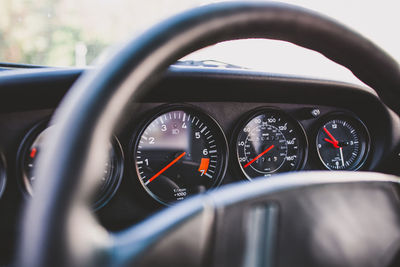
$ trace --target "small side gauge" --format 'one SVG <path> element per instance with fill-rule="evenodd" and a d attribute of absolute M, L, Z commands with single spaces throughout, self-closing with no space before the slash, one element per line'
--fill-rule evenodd
<path fill-rule="evenodd" d="M 43 141 L 47 135 L 51 134 L 53 127 L 47 127 L 45 123 L 41 123 L 32 129 L 26 136 L 18 153 L 19 164 L 18 171 L 20 173 L 23 189 L 29 196 L 34 196 L 34 190 L 33 186 L 35 182 L 36 178 L 34 174 L 35 163 L 43 144 Z M 104 206 L 112 197 L 115 193 L 121 181 L 123 170 L 123 159 L 121 147 L 115 136 L 109 144 L 109 154 L 108 159 L 103 168 L 103 175 L 99 179 L 99 185 L 95 195 L 91 197 L 93 210 L 96 210 Z"/>
<path fill-rule="evenodd" d="M 293 171 L 301 168 L 305 160 L 306 156 L 307 142 L 304 130 L 299 123 L 284 112 L 280 110 L 268 108 L 264 108 L 255 111 L 247 118 L 238 132 L 236 140 L 236 155 L 241 170 L 246 177 L 250 180 L 257 177 L 267 177 L 276 173 Z"/>
<path fill-rule="evenodd" d="M 356 170 L 363 166 L 368 154 L 370 139 L 367 129 L 363 123 L 358 119 L 351 115 L 339 113 L 340 114 L 332 114 L 325 118 L 317 134 L 316 140 L 317 152 L 322 163 L 328 170 Z"/>
<path fill-rule="evenodd" d="M 4 191 L 6 183 L 6 167 L 4 158 L 2 154 L 0 152 L 0 199 Z"/>
<path fill-rule="evenodd" d="M 166 204 L 182 200 L 192 195 L 203 192 L 219 184 L 225 171 L 227 156 L 227 143 L 224 135 L 220 127 L 212 118 L 200 111 L 185 105 L 186 106 L 170 106 L 158 113 L 145 123 L 134 142 L 134 150 L 133 155 L 135 168 L 140 182 L 149 195 L 161 203 Z"/>

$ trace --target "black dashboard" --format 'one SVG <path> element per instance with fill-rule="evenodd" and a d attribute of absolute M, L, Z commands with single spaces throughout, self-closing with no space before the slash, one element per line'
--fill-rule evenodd
<path fill-rule="evenodd" d="M 248 182 L 258 176 L 268 177 L 273 174 L 290 171 L 327 170 L 343 170 L 372 171 L 399 174 L 399 117 L 382 103 L 374 91 L 369 88 L 338 82 L 270 74 L 245 70 L 202 68 L 172 66 L 161 81 L 156 82 L 148 95 L 139 102 L 132 102 L 125 118 L 110 143 L 110 159 L 105 166 L 98 166 L 104 173 L 99 196 L 95 197 L 93 208 L 102 224 L 111 231 L 121 230 L 145 218 L 174 201 L 183 199 L 192 194 L 239 181 Z M 0 79 L 0 225 L 1 249 L 10 252 L 1 254 L 12 256 L 15 233 L 24 202 L 31 198 L 34 175 L 30 172 L 34 164 L 34 159 L 39 150 L 40 137 L 59 102 L 82 72 L 91 70 L 73 69 L 42 69 L 21 71 L 11 70 L 3 71 Z M 175 180 L 191 172 L 196 174 L 197 180 L 183 181 L 184 187 L 176 184 L 150 187 L 153 180 L 161 181 L 160 176 L 173 176 Z M 180 166 L 178 171 L 166 173 L 173 164 Z M 163 195 L 163 188 L 172 188 L 173 195 Z M 179 139 L 173 139 L 180 134 L 179 129 L 187 134 Z M 268 140 L 268 145 L 260 145 L 260 140 Z M 152 127 L 156 129 L 153 135 L 147 133 Z M 146 146 L 141 147 L 142 141 L 146 141 Z M 170 147 L 171 143 L 181 148 Z M 9 259 L 0 259 L 1 264 Z"/>

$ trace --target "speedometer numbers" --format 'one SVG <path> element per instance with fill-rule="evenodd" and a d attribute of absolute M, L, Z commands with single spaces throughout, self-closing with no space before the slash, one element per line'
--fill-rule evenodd
<path fill-rule="evenodd" d="M 238 132 L 236 142 L 236 152 L 239 165 L 243 173 L 249 180 L 258 177 L 267 177 L 275 173 L 297 170 L 302 167 L 306 156 L 307 143 L 304 131 L 299 123 L 282 111 L 268 108 L 262 109 L 252 113 L 242 126 Z"/>
<path fill-rule="evenodd" d="M 184 199 L 191 195 L 203 192 L 219 184 L 221 178 L 226 168 L 227 148 L 226 140 L 221 129 L 212 118 L 199 111 L 186 107 L 172 107 L 159 113 L 150 120 L 142 129 L 136 140 L 133 154 L 136 170 L 141 184 L 150 195 L 159 202 L 166 204 Z"/>
<path fill-rule="evenodd" d="M 323 165 L 330 170 L 356 170 L 360 168 L 366 160 L 369 148 L 369 135 L 367 129 L 361 121 L 351 116 L 342 114 L 332 114 L 323 121 L 317 134 L 316 143 L 318 155 Z"/>

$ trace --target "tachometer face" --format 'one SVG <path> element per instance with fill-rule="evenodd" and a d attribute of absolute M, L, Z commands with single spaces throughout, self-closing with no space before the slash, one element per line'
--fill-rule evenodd
<path fill-rule="evenodd" d="M 366 159 L 369 148 L 369 136 L 365 126 L 359 120 L 349 116 L 343 115 L 333 115 L 325 120 L 318 132 L 317 137 L 317 150 L 319 157 L 326 168 L 332 170 L 356 170 L 360 168 Z"/>
<path fill-rule="evenodd" d="M 240 167 L 242 171 L 249 180 L 258 177 L 267 177 L 274 173 L 291 171 L 299 169 L 305 161 L 307 143 L 304 131 L 298 122 L 294 120 L 285 113 L 281 111 L 273 109 L 262 109 L 252 114 L 240 129 L 237 136 L 236 147 L 237 156 Z"/>
<path fill-rule="evenodd" d="M 225 170 L 227 149 L 226 140 L 220 128 L 213 119 L 199 111 L 186 107 L 180 108 L 171 108 L 158 114 L 144 126 L 135 143 L 134 158 L 137 173 L 141 183 L 148 193 L 158 201 L 165 204 L 184 199 L 191 195 L 203 192 L 212 187 L 218 185 Z"/>

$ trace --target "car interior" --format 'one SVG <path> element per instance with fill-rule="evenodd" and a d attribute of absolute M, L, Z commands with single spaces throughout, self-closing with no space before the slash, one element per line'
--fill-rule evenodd
<path fill-rule="evenodd" d="M 311 10 L 288 4 L 263 1 L 232 1 L 205 5 L 179 13 L 132 38 L 116 50 L 99 66 L 66 68 L 0 63 L 0 266 L 246 266 L 284 267 L 289 266 L 400 266 L 400 103 L 400 70 L 397 61 L 371 41 L 340 22 Z M 315 51 L 352 72 L 363 84 L 283 74 L 274 74 L 216 62 L 185 64 L 178 60 L 199 49 L 225 41 L 250 38 L 281 40 Z"/>

